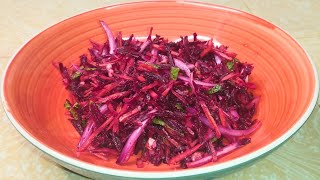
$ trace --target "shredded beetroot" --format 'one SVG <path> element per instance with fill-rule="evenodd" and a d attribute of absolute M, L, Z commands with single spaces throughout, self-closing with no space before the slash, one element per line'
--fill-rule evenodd
<path fill-rule="evenodd" d="M 221 157 L 251 142 L 249 136 L 261 127 L 261 122 L 253 119 L 260 97 L 254 97 L 250 90 L 255 88 L 254 84 L 247 80 L 253 68 L 251 64 L 241 62 L 236 58 L 236 54 L 229 51 L 225 45 L 215 46 L 212 40 L 206 41 L 198 40 L 196 32 L 191 42 L 186 35 L 177 42 L 170 42 L 158 35 L 152 38 L 152 27 L 145 42 L 138 40 L 132 35 L 127 39 L 123 39 L 120 31 L 115 37 L 110 28 L 104 21 L 100 22 L 108 40 L 103 44 L 91 41 L 90 58 L 85 54 L 81 56 L 79 64 L 72 64 L 69 69 L 60 62 L 58 67 L 61 73 L 63 83 L 73 96 L 63 104 L 68 111 L 71 122 L 81 136 L 78 145 L 78 152 L 87 151 L 98 157 L 106 160 L 117 157 L 116 163 L 124 165 L 134 154 L 138 156 L 136 160 L 137 167 L 141 168 L 150 163 L 156 166 L 163 164 L 178 165 L 182 168 L 194 168 L 215 161 Z"/>

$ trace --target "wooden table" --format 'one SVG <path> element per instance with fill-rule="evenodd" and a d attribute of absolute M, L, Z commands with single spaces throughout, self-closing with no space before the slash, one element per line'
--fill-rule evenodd
<path fill-rule="evenodd" d="M 37 0 L 25 0 L 21 1 L 1 0 L 0 15 L 0 70 L 2 75 L 5 67 L 11 57 L 26 41 L 46 28 L 64 19 L 85 11 L 108 5 L 113 3 L 130 2 L 127 0 L 120 0 L 116 1 L 106 0 L 70 0 L 66 1 L 62 0 L 47 1 Z M 264 158 L 245 168 L 223 177 L 226 179 L 270 179 L 274 178 L 281 179 L 285 178 L 292 179 L 320 179 L 320 107 L 318 98 L 318 102 L 313 112 L 306 123 L 292 138 L 279 148 Z M 269 1 L 247 0 L 203 0 L 203 2 L 209 2 L 224 5 L 245 11 L 261 17 L 279 26 L 291 34 L 305 49 L 316 64 L 318 71 L 320 70 L 320 0 L 314 0 L 293 1 L 285 0 L 273 0 Z M 0 143 L 0 179 L 86 179 L 64 169 L 48 159 L 45 155 L 25 140 L 15 129 L 11 124 L 5 114 L 1 105 L 0 112 Z"/>

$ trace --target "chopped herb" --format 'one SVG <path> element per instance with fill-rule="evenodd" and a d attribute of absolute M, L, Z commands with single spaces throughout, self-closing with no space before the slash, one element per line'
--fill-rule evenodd
<path fill-rule="evenodd" d="M 78 116 L 74 109 L 71 105 L 71 104 L 67 99 L 64 105 L 64 106 L 70 113 L 75 120 L 78 120 Z"/>
<path fill-rule="evenodd" d="M 208 91 L 209 94 L 213 94 L 221 90 L 222 89 L 221 85 L 218 84 L 216 85 L 210 89 Z"/>
<path fill-rule="evenodd" d="M 84 118 L 81 122 L 81 126 L 84 127 L 87 125 L 87 122 Z"/>
<path fill-rule="evenodd" d="M 227 65 L 226 63 L 228 70 L 233 70 L 234 65 L 234 61 L 229 61 L 231 62 L 227 62 Z"/>
<path fill-rule="evenodd" d="M 156 69 L 159 69 L 161 67 L 159 65 L 147 62 L 145 63 L 149 65 L 150 65 Z"/>
<path fill-rule="evenodd" d="M 80 107 L 80 105 L 77 101 L 75 104 L 74 102 L 73 108 L 79 109 Z"/>
<path fill-rule="evenodd" d="M 153 64 L 152 65 L 153 67 L 157 69 L 161 68 L 160 67 L 159 65 Z"/>
<path fill-rule="evenodd" d="M 97 69 L 98 68 L 85 68 L 86 71 L 93 71 Z"/>
<path fill-rule="evenodd" d="M 164 121 L 162 119 L 158 118 L 154 118 L 152 121 L 153 123 L 161 126 L 165 126 L 166 125 Z"/>
<path fill-rule="evenodd" d="M 179 110 L 182 110 L 183 109 L 180 103 L 178 103 L 174 106 Z"/>
<path fill-rule="evenodd" d="M 180 69 L 176 67 L 171 67 L 170 74 L 170 78 L 173 80 L 177 80 L 178 74 Z"/>
<path fill-rule="evenodd" d="M 75 71 L 74 75 L 73 73 L 71 77 L 73 79 L 75 79 L 81 76 L 81 73 L 77 71 L 76 73 Z"/>
<path fill-rule="evenodd" d="M 229 70 L 233 70 L 234 68 L 234 64 L 237 62 L 239 62 L 239 60 L 235 58 L 233 60 L 226 63 L 226 65 L 228 69 Z"/>
<path fill-rule="evenodd" d="M 190 87 L 187 88 L 187 89 L 190 94 L 192 92 L 192 88 Z"/>
<path fill-rule="evenodd" d="M 214 142 L 218 140 L 216 137 L 215 137 L 211 139 L 211 142 Z"/>
<path fill-rule="evenodd" d="M 67 110 L 71 109 L 71 105 L 69 101 L 67 99 L 65 103 L 64 102 L 64 106 Z"/>

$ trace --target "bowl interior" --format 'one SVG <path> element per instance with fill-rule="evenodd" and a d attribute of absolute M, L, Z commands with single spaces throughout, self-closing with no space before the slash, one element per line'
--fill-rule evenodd
<path fill-rule="evenodd" d="M 103 161 L 89 154 L 84 153 L 76 157 L 76 146 L 79 140 L 79 136 L 67 118 L 63 104 L 68 95 L 62 83 L 60 73 L 53 67 L 52 62 L 62 62 L 67 65 L 78 62 L 78 57 L 84 53 L 88 53 L 87 48 L 90 47 L 89 39 L 100 42 L 104 42 L 106 37 L 99 24 L 98 20 L 105 20 L 114 32 L 121 31 L 127 37 L 132 34 L 139 36 L 146 36 L 150 27 L 154 27 L 154 33 L 164 36 L 171 40 L 175 40 L 181 35 L 190 35 L 195 32 L 200 35 L 216 38 L 221 44 L 228 45 L 232 51 L 237 52 L 240 60 L 253 63 L 255 68 L 250 78 L 251 81 L 257 84 L 256 95 L 261 96 L 261 100 L 256 117 L 264 123 L 261 129 L 252 136 L 252 143 L 206 166 L 215 166 L 229 161 L 233 159 L 249 155 L 273 142 L 293 127 L 300 119 L 310 104 L 314 95 L 316 82 L 312 65 L 302 48 L 289 36 L 279 28 L 261 19 L 245 13 L 223 7 L 210 5 L 210 6 L 185 2 L 145 2 L 114 6 L 99 9 L 73 17 L 45 30 L 30 41 L 17 53 L 7 70 L 3 86 L 6 108 L 20 126 L 35 139 L 51 149 L 69 157 L 88 163 L 116 169 L 135 171 L 140 171 L 132 160 L 125 166 L 119 166 L 115 164 L 115 160 Z M 173 168 L 166 165 L 158 167 L 149 165 L 143 171 L 169 171 Z"/>

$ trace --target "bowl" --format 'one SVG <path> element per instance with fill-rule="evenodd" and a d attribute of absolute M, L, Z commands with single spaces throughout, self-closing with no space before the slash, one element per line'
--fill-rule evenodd
<path fill-rule="evenodd" d="M 210 176 L 239 166 L 258 158 L 277 147 L 288 139 L 304 124 L 315 105 L 319 89 L 319 83 L 317 74 L 314 64 L 304 50 L 290 35 L 280 28 L 260 18 L 244 12 L 222 6 L 184 1 L 150 1 L 144 2 L 121 4 L 98 9 L 75 16 L 50 27 L 27 42 L 14 56 L 7 67 L 2 83 L 1 97 L 7 115 L 14 126 L 26 139 L 61 165 L 83 175 L 95 178 L 164 178 Z M 174 169 L 170 166 L 164 165 L 157 167 L 150 165 L 142 169 L 137 168 L 133 161 L 126 166 L 118 166 L 114 160 L 104 161 L 85 153 L 78 157 L 76 151 L 79 136 L 67 119 L 63 104 L 68 95 L 61 81 L 61 76 L 51 63 L 60 61 L 68 65 L 76 61 L 81 54 L 88 53 L 87 49 L 90 45 L 89 39 L 99 42 L 104 42 L 106 38 L 98 20 L 105 20 L 113 31 L 122 31 L 124 37 L 134 34 L 138 36 L 146 36 L 150 27 L 154 27 L 154 33 L 164 36 L 171 40 L 175 40 L 181 35 L 190 35 L 195 32 L 205 37 L 213 37 L 222 44 L 229 46 L 231 51 L 237 52 L 239 59 L 254 64 L 255 68 L 249 80 L 258 85 L 255 94 L 262 97 L 255 118 L 261 120 L 263 125 L 252 137 L 252 143 L 214 162 L 198 168 L 188 169 Z"/>

